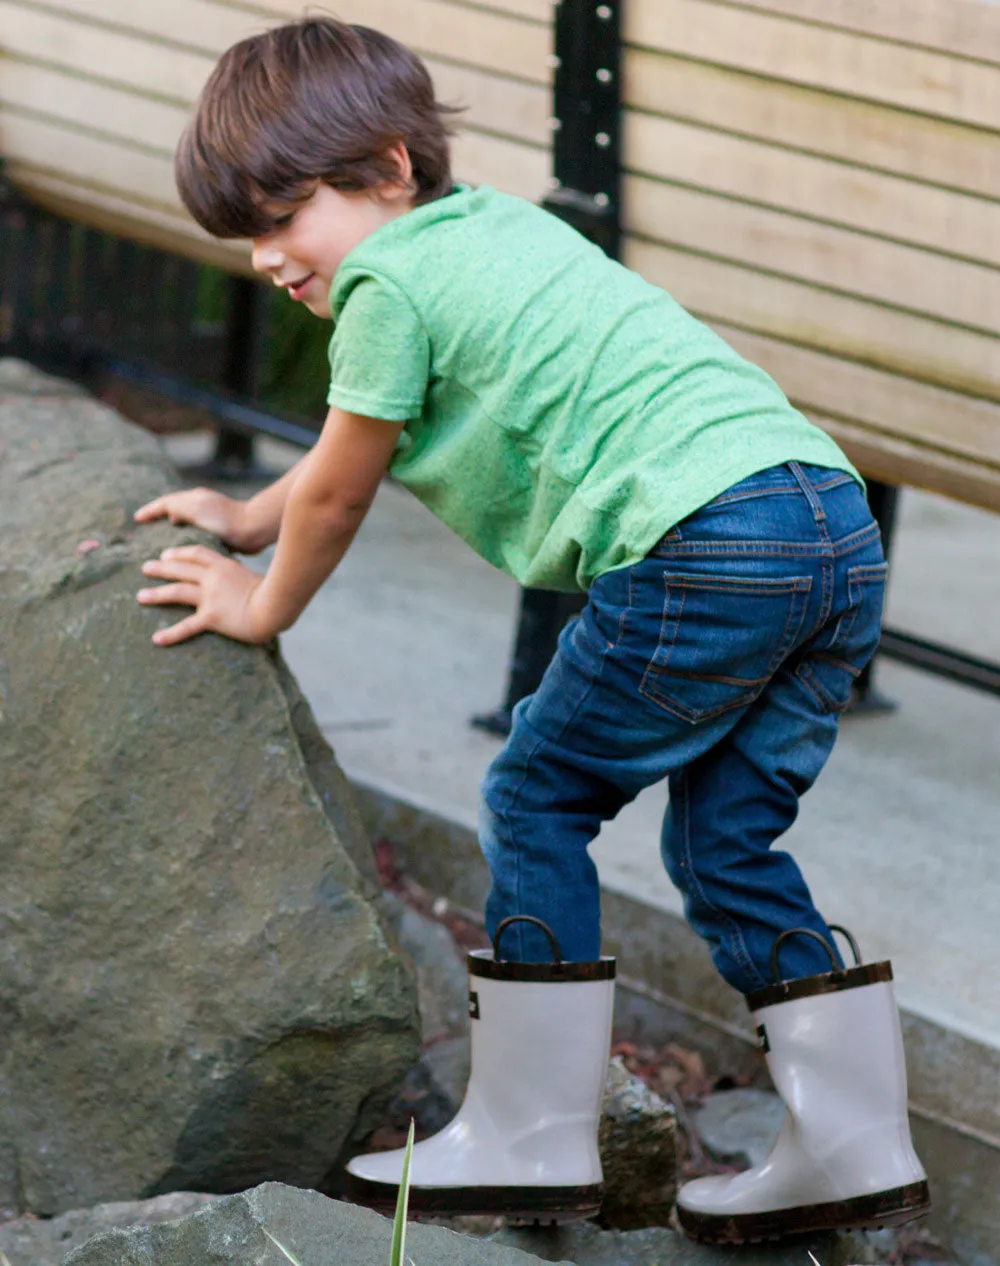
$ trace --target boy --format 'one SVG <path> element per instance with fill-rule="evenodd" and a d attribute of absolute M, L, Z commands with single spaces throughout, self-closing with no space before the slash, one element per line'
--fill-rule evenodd
<path fill-rule="evenodd" d="M 348 549 L 387 468 L 488 560 L 529 586 L 589 592 L 584 614 L 567 628 L 539 691 L 517 708 L 510 738 L 484 778 L 480 836 L 494 881 L 486 912 L 495 952 L 471 956 L 474 1073 L 458 1118 L 413 1153 L 411 1209 L 562 1219 L 594 1213 L 601 1193 L 595 1134 L 607 1059 L 614 962 L 600 958 L 599 886 L 586 849 L 602 823 L 649 784 L 667 776 L 671 800 L 662 835 L 663 860 L 724 978 L 748 997 L 789 1121 L 769 1162 L 745 1175 L 689 1182 L 678 1196 L 682 1223 L 707 1240 L 904 1220 L 927 1210 L 926 1179 L 909 1141 L 902 1051 L 887 963 L 845 969 L 794 861 L 772 847 L 828 757 L 854 680 L 877 645 L 886 565 L 856 472 L 832 441 L 793 410 L 776 385 L 658 290 L 608 258 L 557 219 L 519 199 L 452 184 L 444 115 L 422 63 L 399 44 L 371 30 L 316 17 L 241 42 L 220 59 L 177 151 L 177 180 L 188 210 L 213 235 L 253 238 L 253 266 L 319 316 L 332 316 L 330 412 L 315 448 L 275 485 L 242 505 L 203 489 L 161 497 L 136 515 L 199 524 L 242 553 L 278 544 L 265 578 L 204 547 L 170 549 L 143 570 L 168 584 L 139 592 L 140 602 L 190 604 L 195 612 L 153 638 L 166 647 L 206 630 L 257 643 L 290 626 Z M 392 1152 L 351 1162 L 354 1196 L 391 1207 L 402 1159 Z"/>

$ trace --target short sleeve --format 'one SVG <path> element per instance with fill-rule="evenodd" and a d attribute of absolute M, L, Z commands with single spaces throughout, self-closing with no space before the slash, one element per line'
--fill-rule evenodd
<path fill-rule="evenodd" d="M 426 330 L 405 293 L 393 281 L 366 272 L 351 286 L 339 310 L 329 350 L 331 376 L 328 403 L 343 410 L 389 421 L 405 421 L 421 415 L 429 377 L 430 349 Z"/>

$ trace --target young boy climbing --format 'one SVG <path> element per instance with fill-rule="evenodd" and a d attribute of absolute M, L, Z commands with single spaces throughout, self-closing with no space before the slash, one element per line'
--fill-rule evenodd
<path fill-rule="evenodd" d="M 141 603 L 190 605 L 194 613 L 153 636 L 164 647 L 209 630 L 256 644 L 289 627 L 344 556 L 388 469 L 480 554 L 527 586 L 587 592 L 587 608 L 565 631 L 539 690 L 516 708 L 511 735 L 483 780 L 480 841 L 493 878 L 486 916 L 495 951 L 470 956 L 473 1072 L 456 1121 L 414 1150 L 410 1208 L 559 1220 L 594 1213 L 601 1193 L 596 1131 L 609 1047 L 614 961 L 600 957 L 599 886 L 587 849 L 602 824 L 651 783 L 668 778 L 670 802 L 660 842 L 664 863 L 724 979 L 746 995 L 788 1118 L 770 1160 L 744 1174 L 688 1182 L 677 1199 L 683 1225 L 703 1239 L 737 1239 L 834 1226 L 874 1226 L 926 1212 L 927 1180 L 909 1141 L 902 1048 L 888 962 L 845 968 L 794 859 L 774 847 L 830 753 L 853 683 L 877 645 L 886 567 L 858 475 L 834 443 L 793 409 L 773 381 L 657 289 L 534 205 L 487 189 L 452 184 L 445 112 L 419 59 L 391 39 L 366 28 L 314 17 L 241 42 L 222 56 L 177 150 L 177 183 L 190 214 L 214 236 L 253 238 L 253 266 L 318 316 L 332 317 L 330 411 L 315 447 L 278 483 L 242 504 L 205 489 L 169 494 L 140 509 L 136 519 L 199 524 L 242 553 L 277 544 L 265 577 L 206 547 L 171 548 L 143 569 L 165 585 L 140 591 Z M 352 1194 L 380 1207 L 393 1205 L 402 1155 L 388 1152 L 351 1161 Z"/>

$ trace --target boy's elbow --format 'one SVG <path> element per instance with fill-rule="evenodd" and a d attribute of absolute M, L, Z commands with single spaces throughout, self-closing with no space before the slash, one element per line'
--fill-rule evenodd
<path fill-rule="evenodd" d="M 310 517 L 319 524 L 326 535 L 337 536 L 352 533 L 357 530 L 369 510 L 374 498 L 331 497 L 327 496 L 315 500 L 309 508 Z"/>

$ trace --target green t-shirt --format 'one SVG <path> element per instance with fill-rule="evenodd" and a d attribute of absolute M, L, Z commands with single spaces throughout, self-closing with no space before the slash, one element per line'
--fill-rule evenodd
<path fill-rule="evenodd" d="M 390 472 L 483 557 L 527 586 L 585 591 L 599 575 L 642 559 L 668 529 L 753 472 L 791 460 L 855 472 L 832 440 L 792 408 L 776 384 L 658 288 L 609 258 L 559 219 L 526 201 L 485 188 L 460 187 L 450 195 L 408 212 L 369 235 L 345 257 L 333 280 L 330 404 L 351 412 L 406 423 Z"/>

